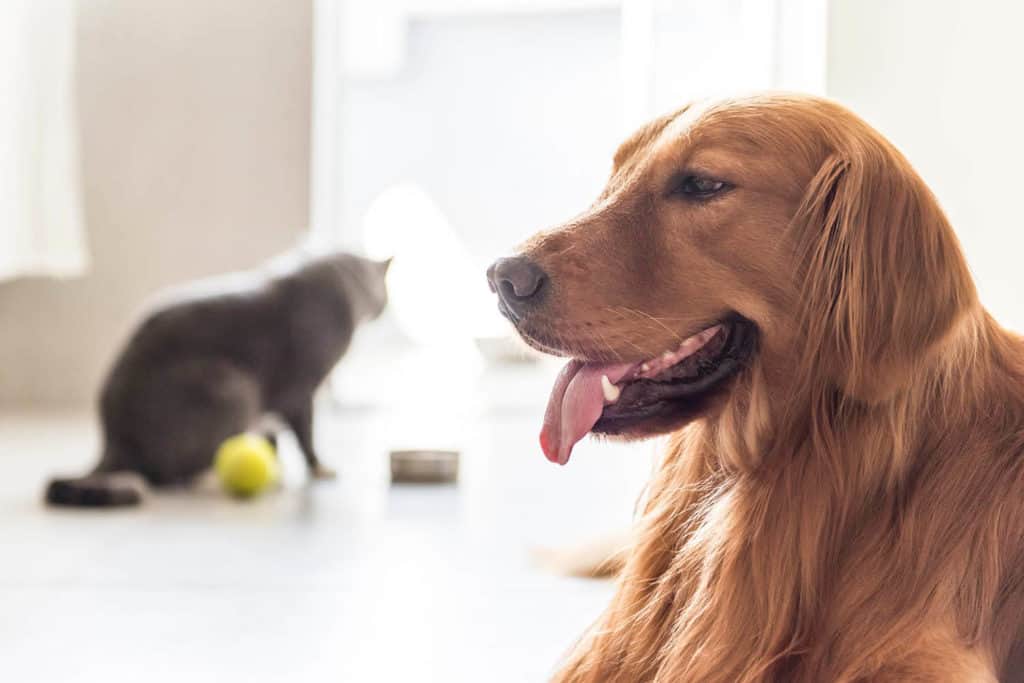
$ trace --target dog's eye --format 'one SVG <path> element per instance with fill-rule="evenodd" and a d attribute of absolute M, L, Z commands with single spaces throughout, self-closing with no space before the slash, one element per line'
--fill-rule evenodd
<path fill-rule="evenodd" d="M 726 188 L 726 182 L 706 177 L 694 175 L 686 175 L 675 186 L 673 193 L 693 198 L 707 198 L 720 192 Z"/>

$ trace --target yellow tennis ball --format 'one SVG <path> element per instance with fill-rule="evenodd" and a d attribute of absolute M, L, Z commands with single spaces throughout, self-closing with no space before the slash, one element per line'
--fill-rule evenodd
<path fill-rule="evenodd" d="M 214 468 L 223 488 L 231 494 L 240 497 L 251 497 L 263 491 L 276 480 L 278 472 L 278 464 L 273 446 L 264 438 L 254 434 L 244 433 L 229 438 L 222 443 L 215 456 Z"/>

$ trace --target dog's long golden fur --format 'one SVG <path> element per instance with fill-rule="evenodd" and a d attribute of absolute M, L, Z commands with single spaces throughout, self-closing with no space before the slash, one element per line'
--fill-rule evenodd
<path fill-rule="evenodd" d="M 1024 622 L 1024 343 L 997 325 L 981 306 L 955 235 L 930 191 L 897 150 L 860 119 L 828 100 L 779 95 L 690 108 L 652 123 L 621 147 L 608 189 L 594 208 L 567 226 L 537 238 L 526 250 L 558 281 L 580 271 L 567 256 L 601 243 L 609 220 L 658 223 L 620 249 L 658 260 L 657 278 L 698 278 L 714 292 L 667 293 L 649 284 L 642 296 L 673 299 L 641 310 L 662 321 L 670 308 L 685 318 L 688 306 L 730 305 L 759 326 L 760 348 L 719 404 L 674 435 L 642 510 L 641 531 L 610 606 L 573 650 L 556 678 L 561 682 L 703 682 L 1024 681 L 1024 661 L 1019 650 Z M 637 196 L 698 146 L 704 162 L 741 174 L 756 167 L 734 207 L 692 209 L 684 224 Z M 628 330 L 606 329 L 606 347 L 626 356 Z M 594 297 L 614 298 L 616 285 L 599 277 L 588 284 Z M 580 295 L 559 315 L 579 321 L 589 306 Z M 657 256 L 642 244 L 652 238 L 669 256 Z M 694 221 L 706 221 L 712 239 L 690 228 Z M 573 333 L 563 328 L 554 337 L 570 346 Z M 584 354 L 583 340 L 569 352 Z"/>

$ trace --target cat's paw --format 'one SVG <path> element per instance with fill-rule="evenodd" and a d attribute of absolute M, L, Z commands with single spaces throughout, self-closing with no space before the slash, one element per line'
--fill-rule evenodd
<path fill-rule="evenodd" d="M 334 469 L 318 464 L 312 468 L 311 473 L 312 478 L 318 480 L 332 480 L 336 479 L 337 475 L 336 471 Z"/>

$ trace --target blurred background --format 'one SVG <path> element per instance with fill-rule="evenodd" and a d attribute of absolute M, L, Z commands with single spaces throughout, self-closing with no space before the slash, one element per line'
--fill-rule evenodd
<path fill-rule="evenodd" d="M 1003 324 L 1024 331 L 1019 254 L 1024 248 L 1024 220 L 1015 205 L 1024 140 L 1019 72 L 1024 65 L 1024 6 L 994 0 L 390 0 L 3 0 L 0 4 L 0 466 L 0 602 L 0 656 L 19 681 L 192 680 L 541 680 L 610 596 L 610 584 L 555 576 L 531 561 L 531 550 L 575 543 L 628 524 L 658 444 L 582 444 L 568 468 L 552 468 L 540 454 L 535 438 L 556 365 L 526 354 L 510 341 L 483 279 L 485 266 L 534 232 L 568 219 L 589 205 L 604 184 L 616 145 L 638 124 L 696 97 L 782 88 L 827 95 L 853 108 L 900 147 L 937 194 L 959 234 L 985 304 Z M 41 507 L 40 486 L 51 473 L 83 471 L 95 461 L 98 436 L 91 406 L 104 373 L 153 292 L 193 278 L 252 267 L 298 244 L 396 257 L 389 281 L 392 305 L 384 318 L 361 332 L 321 397 L 317 438 L 324 458 L 341 472 L 335 485 L 307 486 L 293 443 L 283 443 L 285 488 L 246 505 L 206 488 L 164 494 L 135 511 L 97 514 L 53 512 Z M 403 447 L 460 449 L 463 466 L 456 486 L 391 487 L 386 452 Z"/>

